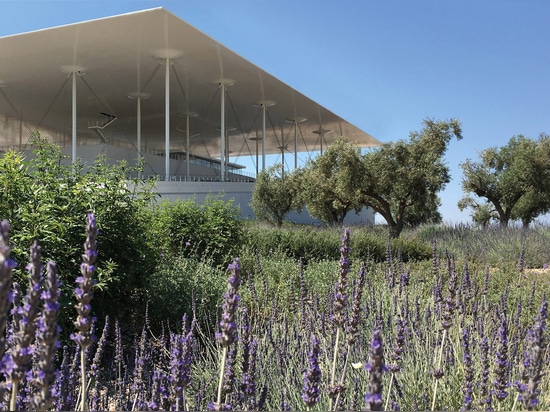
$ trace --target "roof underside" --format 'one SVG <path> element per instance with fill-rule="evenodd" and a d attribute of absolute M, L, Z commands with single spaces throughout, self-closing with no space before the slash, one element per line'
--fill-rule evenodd
<path fill-rule="evenodd" d="M 225 127 L 230 158 L 257 154 L 257 139 L 262 137 L 262 109 L 256 104 L 268 101 L 276 102 L 267 108 L 266 125 L 266 154 L 277 154 L 283 146 L 290 152 L 312 152 L 321 149 L 320 137 L 324 135 L 323 146 L 328 145 L 339 135 L 346 136 L 363 147 L 380 145 L 377 140 L 226 48 L 164 9 L 160 8 L 0 38 L 0 146 L 27 144 L 31 131 L 38 129 L 41 133 L 62 144 L 70 145 L 72 129 L 71 116 L 72 83 L 67 71 L 81 70 L 76 79 L 78 144 L 99 142 L 101 136 L 89 126 L 105 124 L 109 119 L 104 113 L 117 116 L 117 120 L 100 130 L 108 141 L 133 147 L 136 143 L 137 102 L 128 95 L 138 92 L 149 94 L 149 98 L 141 100 L 141 130 L 143 147 L 162 150 L 165 146 L 165 117 L 166 57 L 170 58 L 170 151 L 185 151 L 187 113 L 193 112 L 198 116 L 189 118 L 190 153 L 215 158 L 220 157 L 221 93 L 220 81 L 231 80 L 225 96 Z"/>

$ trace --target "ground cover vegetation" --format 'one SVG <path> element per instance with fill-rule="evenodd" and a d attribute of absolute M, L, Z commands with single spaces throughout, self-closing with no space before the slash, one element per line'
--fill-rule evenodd
<path fill-rule="evenodd" d="M 403 236 L 431 246 L 431 256 L 405 262 L 399 244 L 387 241 L 383 257 L 353 250 L 355 231 L 361 236 L 360 230 L 315 229 L 318 238 L 335 247 L 337 257 L 325 258 L 323 249 L 307 260 L 297 259 L 280 242 L 281 231 L 266 227 L 254 229 L 273 235 L 272 247 L 263 253 L 248 243 L 226 269 L 201 255 L 190 255 L 186 244 L 171 257 L 179 262 L 149 281 L 156 285 L 157 300 L 141 309 L 141 331 L 129 330 L 115 317 L 95 318 L 95 269 L 101 265 L 101 232 L 93 214 L 88 216 L 79 276 L 63 289 L 56 264 L 50 261 L 42 268 L 41 246 L 31 245 L 25 283 L 13 282 L 12 273 L 17 263 L 10 258 L 9 222 L 1 222 L 0 261 L 0 330 L 2 354 L 0 390 L 1 408 L 5 410 L 353 410 L 475 410 L 546 410 L 550 407 L 549 390 L 550 343 L 546 327 L 550 278 L 544 262 L 548 262 L 548 228 L 495 230 L 490 244 L 481 229 L 425 226 Z M 57 321 L 62 309 L 59 303 L 60 291 L 72 288 L 69 298 L 75 306 L 69 331 L 59 330 Z M 310 230 L 298 229 L 294 245 L 313 242 Z M 469 243 L 487 246 L 484 254 L 460 248 Z M 155 306 L 165 306 L 165 310 L 150 315 Z M 158 315 L 176 314 L 162 322 Z M 187 290 L 187 296 L 180 298 L 177 292 Z"/>
<path fill-rule="evenodd" d="M 1 211 L 10 218 L 0 224 L 0 410 L 353 410 L 548 410 L 550 406 L 550 346 L 547 328 L 550 249 L 550 230 L 540 225 L 528 228 L 489 226 L 406 225 L 398 238 L 389 236 L 386 228 L 298 227 L 284 224 L 281 229 L 252 222 L 240 222 L 236 207 L 213 197 L 200 206 L 191 200 L 172 203 L 155 202 L 149 184 L 126 185 L 124 164 L 109 166 L 101 161 L 91 169 L 63 167 L 58 149 L 40 141 L 31 165 L 19 154 L 8 152 L 3 158 Z M 52 193 L 43 193 L 38 182 L 47 182 Z"/>

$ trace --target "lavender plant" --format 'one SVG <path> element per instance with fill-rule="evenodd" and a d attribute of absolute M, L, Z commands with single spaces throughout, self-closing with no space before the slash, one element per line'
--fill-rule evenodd
<path fill-rule="evenodd" d="M 53 403 L 54 399 L 52 388 L 56 379 L 56 373 L 54 364 L 56 351 L 60 347 L 59 338 L 60 328 L 57 323 L 60 306 L 58 300 L 60 296 L 60 289 L 61 283 L 58 278 L 58 271 L 55 262 L 49 261 L 46 267 L 46 278 L 44 284 L 44 289 L 41 294 L 43 305 L 41 317 L 37 321 L 36 344 L 36 355 L 38 359 L 34 377 L 33 384 L 39 388 L 39 392 L 35 394 L 32 403 L 32 410 L 43 411 L 49 409 Z"/>
<path fill-rule="evenodd" d="M 329 411 L 332 411 L 333 404 L 333 400 L 342 392 L 343 388 L 341 385 L 336 385 L 336 372 L 339 349 L 340 337 L 345 326 L 347 317 L 345 312 L 347 308 L 347 302 L 348 298 L 347 291 L 347 277 L 350 266 L 349 258 L 351 253 L 350 240 L 350 229 L 345 229 L 340 250 L 340 257 L 338 275 L 338 280 L 336 284 L 336 292 L 334 298 L 334 309 L 333 322 L 336 328 L 336 335 L 333 353 L 333 357 L 331 379 L 329 389 Z"/>
<path fill-rule="evenodd" d="M 236 257 L 228 267 L 231 274 L 228 280 L 228 289 L 224 297 L 224 301 L 222 307 L 222 318 L 219 325 L 221 330 L 217 335 L 217 339 L 222 349 L 222 353 L 220 363 L 220 370 L 217 395 L 217 401 L 209 406 L 215 410 L 224 410 L 231 406 L 222 403 L 222 395 L 228 349 L 237 339 L 238 335 L 236 322 L 235 322 L 239 299 L 238 290 L 241 282 L 240 273 L 241 269 L 240 260 Z"/>
<path fill-rule="evenodd" d="M 384 359 L 384 352 L 383 343 L 380 331 L 378 329 L 373 331 L 372 338 L 369 350 L 369 361 L 366 363 L 365 368 L 369 373 L 369 381 L 366 396 L 365 394 L 366 411 L 379 411 L 383 410 L 382 385 L 382 375 L 387 369 Z"/>
<path fill-rule="evenodd" d="M 14 411 L 17 410 L 17 402 L 18 388 L 20 383 L 25 377 L 31 366 L 32 356 L 34 352 L 34 344 L 36 326 L 39 308 L 42 277 L 41 250 L 38 244 L 34 242 L 30 249 L 30 260 L 27 266 L 29 285 L 21 306 L 15 304 L 13 310 L 13 335 L 10 349 L 3 362 L 6 375 L 9 381 L 12 385 L 11 391 L 10 410 Z"/>
<path fill-rule="evenodd" d="M 12 270 L 16 267 L 16 263 L 10 257 L 11 248 L 9 240 L 10 223 L 6 220 L 0 221 L 0 369 L 3 369 L 3 359 L 6 345 L 5 344 L 5 333 L 8 317 L 9 308 L 12 301 L 11 289 L 12 285 Z"/>
<path fill-rule="evenodd" d="M 92 344 L 95 339 L 91 329 L 92 325 L 91 312 L 92 308 L 90 303 L 93 297 L 93 288 L 96 282 L 93 276 L 96 269 L 94 265 L 97 257 L 97 238 L 98 231 L 94 214 L 89 213 L 87 217 L 86 232 L 86 240 L 84 244 L 84 254 L 82 255 L 83 261 L 80 268 L 81 275 L 76 280 L 77 286 L 74 291 L 77 302 L 75 306 L 78 315 L 74 324 L 77 332 L 70 336 L 80 347 L 81 358 L 80 362 L 81 368 L 81 386 L 79 410 L 83 411 L 88 410 L 87 397 L 86 350 Z"/>
<path fill-rule="evenodd" d="M 541 392 L 539 388 L 542 379 L 544 375 L 543 368 L 545 362 L 544 355 L 545 349 L 547 351 L 545 334 L 546 324 L 546 320 L 548 316 L 548 303 L 545 296 L 544 296 L 533 326 L 528 332 L 526 346 L 523 358 L 521 373 L 522 382 L 518 383 L 519 394 L 516 400 L 520 401 L 526 410 L 532 410 L 539 405 Z"/>
<path fill-rule="evenodd" d="M 317 404 L 320 396 L 320 392 L 321 370 L 319 366 L 319 355 L 320 353 L 319 342 L 315 335 L 312 335 L 311 340 L 311 348 L 308 357 L 308 362 L 309 366 L 304 375 L 304 382 L 302 394 L 302 399 L 308 410 L 309 410 Z"/>

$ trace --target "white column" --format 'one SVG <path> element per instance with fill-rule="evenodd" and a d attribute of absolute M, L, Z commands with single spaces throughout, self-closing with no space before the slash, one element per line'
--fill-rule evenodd
<path fill-rule="evenodd" d="M 76 80 L 77 72 L 73 70 L 72 75 L 72 163 L 76 163 L 76 155 L 77 133 L 77 109 Z"/>
<path fill-rule="evenodd" d="M 190 115 L 191 114 L 187 113 L 186 118 L 187 118 L 186 129 L 186 179 L 189 180 L 190 174 L 190 163 L 189 165 L 190 159 L 189 153 L 190 141 Z"/>
<path fill-rule="evenodd" d="M 298 124 L 297 120 L 294 120 L 294 168 L 297 169 L 298 162 L 297 149 L 298 142 L 297 131 L 297 124 Z"/>
<path fill-rule="evenodd" d="M 266 104 L 262 104 L 262 157 L 262 170 L 265 170 L 266 162 L 266 112 L 267 108 Z"/>
<path fill-rule="evenodd" d="M 168 181 L 170 174 L 170 59 L 166 57 L 165 62 L 165 180 Z"/>
<path fill-rule="evenodd" d="M 137 144 L 138 158 L 141 158 L 141 97 L 138 93 L 137 100 L 137 111 L 136 115 L 137 123 L 136 131 L 137 137 Z M 138 179 L 141 178 L 141 171 L 138 171 Z"/>
<path fill-rule="evenodd" d="M 226 86 L 224 82 L 220 82 L 221 92 L 221 124 L 220 128 L 221 150 L 221 181 L 224 182 L 225 180 L 225 121 L 225 94 Z"/>

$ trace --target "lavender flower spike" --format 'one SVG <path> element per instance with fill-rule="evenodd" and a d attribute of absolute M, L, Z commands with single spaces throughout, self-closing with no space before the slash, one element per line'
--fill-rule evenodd
<path fill-rule="evenodd" d="M 0 364 L 4 355 L 5 347 L 5 332 L 8 314 L 11 303 L 10 296 L 10 292 L 12 285 L 12 277 L 11 272 L 16 266 L 15 262 L 9 258 L 10 253 L 12 248 L 9 245 L 9 233 L 10 225 L 7 220 L 3 220 L 0 224 Z"/>
<path fill-rule="evenodd" d="M 78 316 L 74 324 L 78 332 L 70 336 L 77 342 L 82 349 L 84 349 L 91 345 L 95 338 L 91 331 L 92 321 L 90 315 L 91 311 L 91 307 L 90 303 L 93 297 L 93 288 L 96 282 L 93 278 L 96 268 L 94 264 L 97 257 L 97 243 L 96 239 L 98 232 L 94 214 L 88 214 L 86 231 L 87 235 L 84 245 L 83 263 L 81 265 L 81 276 L 76 279 L 78 287 L 73 290 L 78 303 L 75 306 Z"/>
<path fill-rule="evenodd" d="M 319 386 L 321 378 L 321 372 L 318 361 L 320 349 L 319 348 L 319 342 L 314 334 L 311 338 L 311 349 L 308 356 L 309 367 L 304 376 L 304 384 L 302 398 L 308 409 L 316 405 L 319 400 L 320 391 Z"/>
<path fill-rule="evenodd" d="M 347 276 L 350 266 L 349 257 L 351 253 L 350 240 L 350 229 L 345 229 L 341 247 L 340 249 L 341 255 L 339 263 L 339 277 L 336 286 L 336 290 L 334 306 L 334 315 L 333 319 L 336 326 L 340 327 L 344 327 L 346 322 L 345 310 L 348 297 L 347 294 Z"/>
<path fill-rule="evenodd" d="M 40 261 L 41 253 L 41 249 L 35 241 L 30 250 L 30 261 L 27 267 L 29 274 L 29 285 L 21 306 L 17 305 L 14 309 L 14 327 L 13 345 L 10 349 L 8 360 L 11 364 L 7 373 L 11 382 L 19 382 L 24 378 L 25 374 L 30 368 L 33 350 L 33 343 L 35 335 L 37 315 L 40 297 L 42 270 Z"/>
<path fill-rule="evenodd" d="M 46 270 L 45 290 L 41 293 L 41 298 L 43 302 L 43 309 L 41 317 L 37 320 L 37 332 L 36 336 L 38 359 L 38 367 L 34 380 L 34 384 L 40 388 L 40 392 L 36 394 L 33 400 L 33 410 L 42 411 L 50 408 L 54 400 L 51 391 L 51 389 L 56 379 L 55 367 L 54 363 L 55 353 L 60 345 L 58 338 L 60 328 L 57 324 L 57 320 L 60 307 L 58 300 L 60 293 L 59 288 L 61 284 L 58 278 L 58 271 L 55 262 L 51 261 L 47 263 Z"/>
<path fill-rule="evenodd" d="M 236 257 L 231 265 L 230 263 L 227 269 L 231 271 L 231 275 L 228 280 L 228 289 L 224 296 L 222 320 L 220 322 L 220 332 L 218 335 L 218 339 L 222 347 L 227 348 L 237 339 L 237 329 L 235 321 L 235 316 L 240 298 L 237 293 L 241 282 L 240 273 L 241 269 L 240 260 Z"/>
<path fill-rule="evenodd" d="M 541 392 L 539 385 L 544 375 L 544 348 L 547 346 L 544 332 L 546 328 L 546 320 L 548 316 L 548 303 L 544 295 L 543 300 L 535 319 L 535 324 L 529 332 L 527 338 L 527 343 L 522 366 L 522 376 L 524 383 L 520 385 L 520 395 L 519 400 L 523 402 L 523 407 L 527 410 L 534 410 L 539 403 L 539 396 Z"/>
<path fill-rule="evenodd" d="M 226 410 L 229 405 L 222 404 L 221 400 L 224 378 L 224 371 L 226 367 L 226 360 L 228 352 L 228 348 L 236 341 L 238 336 L 237 327 L 235 320 L 238 304 L 240 298 L 237 293 L 241 282 L 240 273 L 241 269 L 240 260 L 236 257 L 227 269 L 232 273 L 228 280 L 228 289 L 224 296 L 224 301 L 222 307 L 223 311 L 220 323 L 220 332 L 215 335 L 222 348 L 222 354 L 220 362 L 220 372 L 218 384 L 218 390 L 217 401 L 209 406 L 216 410 Z"/>
<path fill-rule="evenodd" d="M 369 362 L 365 365 L 365 369 L 370 372 L 370 375 L 367 394 L 365 395 L 366 409 L 368 411 L 379 411 L 383 410 L 382 397 L 382 373 L 388 370 L 384 362 L 384 352 L 382 339 L 379 330 L 374 330 L 369 351 Z"/>
<path fill-rule="evenodd" d="M 95 339 L 92 329 L 91 307 L 90 303 L 93 297 L 93 288 L 96 282 L 93 278 L 96 268 L 94 264 L 97 257 L 97 243 L 96 239 L 98 231 L 94 214 L 90 213 L 87 217 L 86 234 L 86 240 L 84 244 L 83 262 L 80 267 L 81 271 L 81 275 L 76 280 L 77 286 L 73 292 L 77 300 L 75 307 L 78 315 L 74 324 L 77 332 L 71 335 L 71 339 L 77 342 L 81 349 L 80 352 L 81 359 L 80 363 L 81 369 L 81 392 L 79 410 L 88 410 L 87 399 L 86 353 L 85 349 L 90 346 Z"/>

